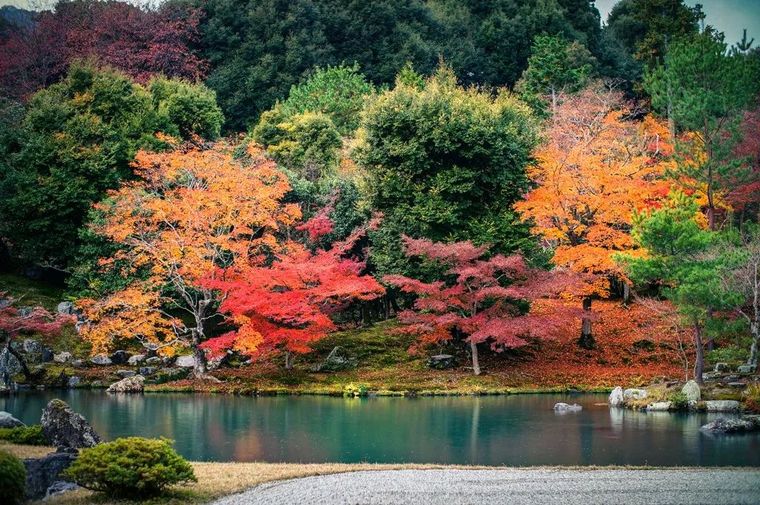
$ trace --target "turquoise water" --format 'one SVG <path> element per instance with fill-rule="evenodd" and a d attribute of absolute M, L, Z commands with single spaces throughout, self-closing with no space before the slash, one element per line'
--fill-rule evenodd
<path fill-rule="evenodd" d="M 525 466 L 546 465 L 760 466 L 760 434 L 716 437 L 700 432 L 699 427 L 720 415 L 647 413 L 610 409 L 604 404 L 607 395 L 527 395 L 480 397 L 409 398 L 255 397 L 191 394 L 110 395 L 91 391 L 31 391 L 0 399 L 0 407 L 27 423 L 38 423 L 43 406 L 52 398 L 60 397 L 85 416 L 105 439 L 133 435 L 151 437 L 163 436 L 175 439 L 178 451 L 191 460 L 222 461 L 317 462 L 402 462 Z M 556 415 L 552 408 L 557 401 L 581 404 L 583 412 Z"/>

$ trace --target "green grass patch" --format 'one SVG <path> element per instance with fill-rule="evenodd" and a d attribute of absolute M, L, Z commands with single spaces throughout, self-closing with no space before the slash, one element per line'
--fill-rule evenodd
<path fill-rule="evenodd" d="M 16 300 L 16 305 L 21 306 L 42 306 L 49 310 L 55 310 L 58 304 L 65 299 L 65 292 L 64 288 L 39 281 L 29 279 L 21 275 L 6 273 L 0 273 L 0 291 L 5 291 L 10 296 Z"/>

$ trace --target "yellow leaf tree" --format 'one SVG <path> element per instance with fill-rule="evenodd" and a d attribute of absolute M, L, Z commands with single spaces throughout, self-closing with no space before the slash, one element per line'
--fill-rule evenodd
<path fill-rule="evenodd" d="M 281 200 L 290 189 L 286 177 L 253 146 L 243 157 L 233 157 L 233 146 L 218 143 L 205 150 L 187 145 L 165 153 L 139 152 L 133 165 L 139 180 L 124 184 L 97 207 L 106 218 L 93 226 L 93 231 L 120 246 L 117 253 L 100 261 L 105 265 L 115 262 L 128 265 L 137 279 L 125 288 L 102 298 L 80 300 L 80 305 L 88 322 L 82 329 L 82 335 L 93 343 L 94 352 L 105 350 L 118 340 L 138 340 L 149 349 L 169 353 L 180 347 L 192 347 L 195 358 L 194 376 L 206 376 L 207 360 L 200 344 L 207 340 L 209 320 L 216 315 L 221 301 L 219 292 L 205 287 L 214 276 L 222 275 L 223 268 L 241 262 L 246 264 L 277 248 L 277 232 L 300 218 L 299 206 L 282 204 Z"/>
<path fill-rule="evenodd" d="M 609 296 L 611 278 L 625 280 L 621 270 L 613 260 L 613 254 L 621 252 L 636 254 L 636 247 L 630 235 L 632 214 L 635 210 L 657 205 L 668 193 L 669 183 L 662 177 L 671 162 L 672 148 L 667 126 L 648 115 L 639 120 L 640 111 L 633 110 L 624 103 L 622 94 L 597 83 L 578 94 L 563 100 L 548 123 L 544 142 L 534 153 L 536 162 L 529 170 L 529 176 L 536 187 L 514 206 L 524 220 L 532 222 L 534 232 L 542 238 L 546 247 L 553 249 L 553 263 L 587 276 L 588 280 L 584 301 L 585 316 L 579 345 L 592 349 L 595 344 L 591 331 L 590 302 L 594 296 Z"/>

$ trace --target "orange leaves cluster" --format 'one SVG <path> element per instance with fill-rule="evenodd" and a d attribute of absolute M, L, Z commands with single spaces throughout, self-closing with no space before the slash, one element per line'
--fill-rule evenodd
<path fill-rule="evenodd" d="M 101 261 L 102 266 L 119 259 L 133 268 L 136 279 L 125 289 L 99 300 L 84 300 L 80 303 L 90 323 L 83 328 L 83 335 L 98 348 L 105 348 L 114 339 L 135 338 L 156 346 L 171 343 L 186 344 L 189 333 L 204 335 L 202 326 L 215 302 L 215 293 L 202 285 L 224 265 L 248 262 L 278 247 L 277 233 L 301 217 L 298 205 L 282 205 L 281 200 L 290 188 L 286 177 L 258 152 L 252 149 L 242 158 L 233 156 L 232 146 L 219 142 L 207 149 L 186 146 L 162 153 L 139 152 L 133 164 L 138 179 L 123 185 L 97 207 L 105 215 L 102 223 L 93 225 L 94 231 L 121 246 L 115 256 Z M 173 314 L 179 311 L 189 312 L 196 324 L 189 327 Z"/>
<path fill-rule="evenodd" d="M 622 275 L 612 257 L 615 252 L 630 252 L 635 248 L 630 235 L 632 212 L 655 205 L 668 194 L 669 184 L 662 176 L 672 163 L 669 159 L 673 151 L 666 125 L 649 116 L 638 122 L 629 117 L 633 112 L 625 107 L 620 94 L 612 91 L 590 88 L 568 99 L 558 106 L 549 126 L 545 142 L 534 154 L 537 163 L 529 169 L 529 176 L 537 186 L 514 206 L 524 219 L 534 223 L 534 232 L 542 237 L 547 245 L 555 249 L 554 261 L 556 265 L 570 267 L 573 271 L 603 276 Z M 602 295 L 607 289 L 603 281 L 592 289 Z"/>

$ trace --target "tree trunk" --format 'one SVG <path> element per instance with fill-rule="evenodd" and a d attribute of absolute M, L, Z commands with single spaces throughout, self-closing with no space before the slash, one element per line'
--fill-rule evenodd
<path fill-rule="evenodd" d="M 753 321 L 750 325 L 750 329 L 752 337 L 752 342 L 750 351 L 750 355 L 748 359 L 748 364 L 757 366 L 758 362 L 758 347 L 760 344 L 760 321 Z"/>
<path fill-rule="evenodd" d="M 200 379 L 205 378 L 207 374 L 207 362 L 205 352 L 199 346 L 200 343 L 198 338 L 194 338 L 192 348 L 194 357 L 194 361 L 193 376 Z"/>
<path fill-rule="evenodd" d="M 627 307 L 630 301 L 630 286 L 627 282 L 623 281 L 623 304 Z"/>
<path fill-rule="evenodd" d="M 472 361 L 473 372 L 476 376 L 481 374 L 481 370 L 479 365 L 479 361 L 477 345 L 475 342 L 471 341 L 470 344 L 471 351 Z"/>
<path fill-rule="evenodd" d="M 285 369 L 288 370 L 292 370 L 294 362 L 294 354 L 290 351 L 286 351 L 285 354 Z"/>
<path fill-rule="evenodd" d="M 582 326 L 581 335 L 578 341 L 578 345 L 582 348 L 587 350 L 594 349 L 596 345 L 592 332 L 592 324 L 590 314 L 592 303 L 592 297 L 585 297 L 583 300 L 583 308 L 584 314 L 582 318 Z"/>
<path fill-rule="evenodd" d="M 704 355 L 702 339 L 702 328 L 697 322 L 694 326 L 694 342 L 696 354 L 694 368 L 694 380 L 700 385 L 704 385 L 703 377 L 704 363 Z"/>

